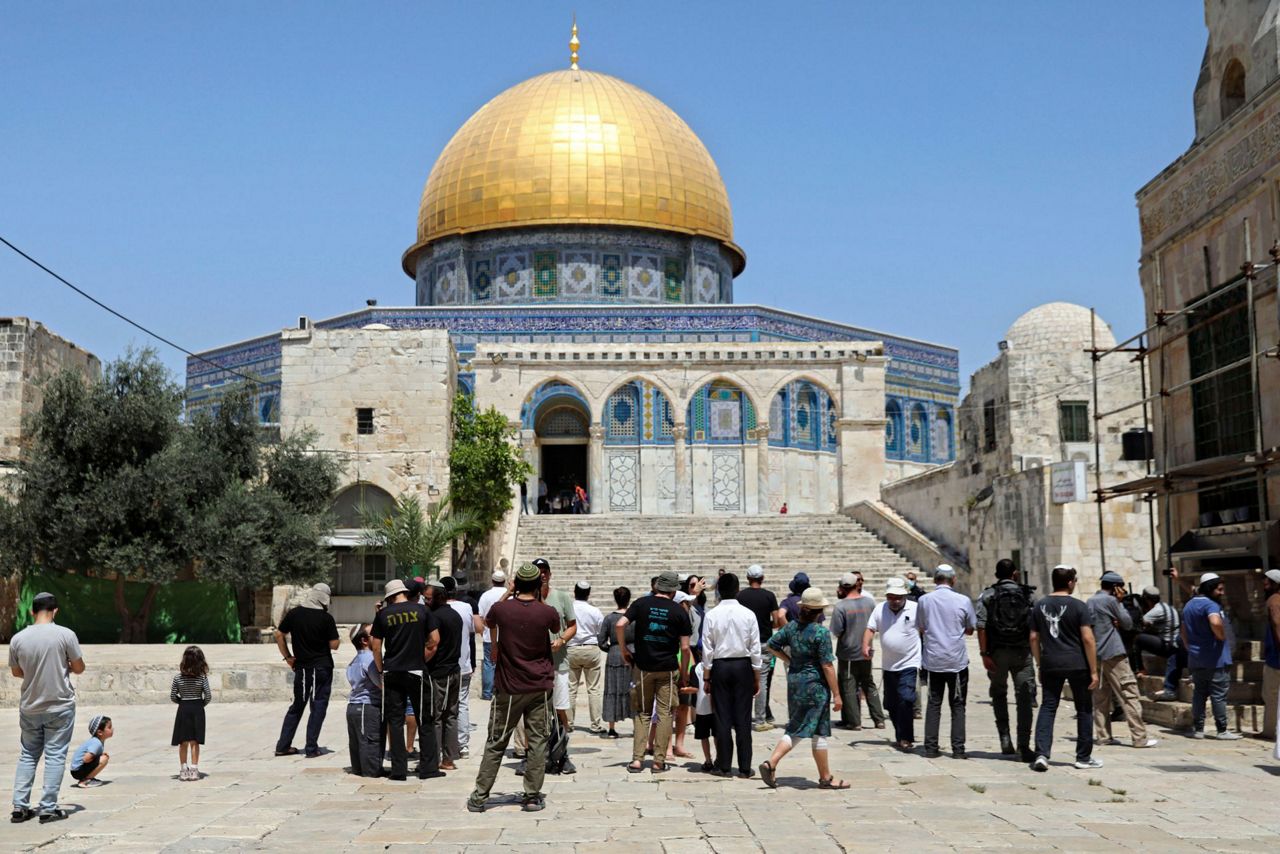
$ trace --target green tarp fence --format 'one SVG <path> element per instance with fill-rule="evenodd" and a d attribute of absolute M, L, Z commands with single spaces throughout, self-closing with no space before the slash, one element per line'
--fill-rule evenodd
<path fill-rule="evenodd" d="M 241 643 L 241 632 L 234 593 L 230 585 L 196 581 L 161 584 L 154 601 L 147 628 L 147 643 Z M 14 630 L 20 630 L 31 623 L 31 602 L 37 593 L 45 591 L 55 594 L 59 604 L 58 623 L 75 631 L 81 643 L 113 643 L 119 640 L 122 621 L 115 607 L 115 581 L 68 574 L 29 573 L 23 578 Z M 132 612 L 142 602 L 147 588 L 143 583 L 125 582 L 125 598 Z"/>

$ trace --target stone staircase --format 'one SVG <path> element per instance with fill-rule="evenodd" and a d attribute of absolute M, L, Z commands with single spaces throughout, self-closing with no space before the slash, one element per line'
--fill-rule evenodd
<path fill-rule="evenodd" d="M 650 578 L 663 570 L 716 577 L 720 568 L 737 573 L 745 582 L 745 567 L 757 562 L 766 569 L 766 585 L 782 598 L 793 575 L 802 570 L 832 600 L 840 575 L 855 570 L 863 572 L 867 590 L 881 599 L 887 579 L 916 567 L 855 520 L 841 515 L 640 516 L 611 514 L 607 515 L 521 515 L 515 551 L 517 563 L 543 556 L 551 563 L 555 586 L 567 590 L 578 580 L 589 580 L 601 607 L 612 589 L 623 584 L 635 590 L 648 590 Z"/>
<path fill-rule="evenodd" d="M 1232 681 L 1227 698 L 1229 727 L 1245 733 L 1258 733 L 1263 729 L 1264 711 L 1262 692 L 1263 664 L 1261 642 L 1239 642 L 1233 656 Z M 1164 658 L 1146 655 L 1147 675 L 1138 677 L 1145 721 L 1177 730 L 1188 729 L 1192 723 L 1191 704 L 1193 689 L 1189 676 L 1185 674 L 1179 685 L 1177 700 L 1163 701 L 1149 699 L 1163 691 Z M 1212 733 L 1214 726 L 1211 710 L 1206 704 L 1206 731 Z"/>

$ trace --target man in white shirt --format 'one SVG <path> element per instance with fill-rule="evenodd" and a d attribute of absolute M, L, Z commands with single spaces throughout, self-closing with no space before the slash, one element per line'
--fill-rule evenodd
<path fill-rule="evenodd" d="M 603 710 L 603 675 L 602 658 L 598 643 L 598 633 L 603 620 L 602 612 L 588 602 L 591 590 L 591 584 L 585 580 L 577 582 L 574 591 L 574 608 L 578 629 L 567 645 L 569 670 L 570 704 L 568 712 L 568 727 L 572 732 L 580 680 L 586 682 L 590 721 L 590 731 L 595 734 L 604 733 L 605 727 L 602 716 Z"/>
<path fill-rule="evenodd" d="M 457 580 L 450 575 L 442 579 L 445 585 L 448 606 L 457 612 L 463 623 L 463 632 L 459 655 L 459 702 L 457 719 L 458 729 L 458 740 L 461 758 L 469 758 L 469 739 L 471 728 L 469 713 L 469 692 L 474 666 L 471 655 L 474 645 L 474 634 L 483 628 L 483 618 L 473 612 L 468 602 L 457 599 Z"/>
<path fill-rule="evenodd" d="M 921 637 L 916 627 L 918 612 L 918 603 L 908 600 L 908 589 L 903 578 L 890 578 L 886 590 L 886 601 L 875 608 L 868 623 L 863 640 L 863 658 L 870 661 L 872 654 L 871 644 L 875 633 L 881 634 L 881 655 L 884 703 L 895 730 L 895 746 L 905 752 L 914 748 L 914 709 L 917 677 L 921 664 Z"/>
<path fill-rule="evenodd" d="M 736 736 L 738 767 L 741 776 L 750 778 L 752 771 L 752 700 L 760 689 L 759 676 L 763 668 L 759 627 L 756 615 L 737 601 L 739 581 L 735 574 L 726 573 L 719 578 L 720 603 L 706 613 L 703 624 L 702 646 L 703 654 L 701 669 L 712 699 L 716 748 L 716 766 L 712 773 L 721 777 L 731 777 L 730 765 Z"/>
<path fill-rule="evenodd" d="M 929 673 L 929 694 L 925 719 L 925 757 L 932 758 L 940 757 L 939 738 L 941 711 L 944 691 L 949 692 L 952 756 L 957 759 L 968 759 L 965 747 L 965 708 L 967 696 L 969 659 L 965 639 L 974 633 L 976 626 L 976 613 L 971 599 L 953 589 L 955 571 L 950 565 L 940 564 L 934 572 L 935 590 L 922 597 L 919 602 L 918 628 L 923 638 L 922 654 L 923 666 Z"/>
<path fill-rule="evenodd" d="M 481 700 L 491 700 L 493 695 L 495 663 L 491 654 L 492 646 L 491 632 L 484 620 L 492 606 L 502 599 L 506 584 L 506 573 L 497 568 L 491 575 L 492 587 L 481 595 L 478 604 L 479 617 L 483 625 L 482 640 L 483 647 Z"/>

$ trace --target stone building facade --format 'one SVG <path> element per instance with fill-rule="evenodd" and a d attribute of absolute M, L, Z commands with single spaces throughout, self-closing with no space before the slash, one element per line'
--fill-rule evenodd
<path fill-rule="evenodd" d="M 88 378 L 97 378 L 102 367 L 97 357 L 54 333 L 41 323 L 22 317 L 0 317 L 0 472 L 17 460 L 22 446 L 24 420 L 39 410 L 43 400 L 43 382 L 64 370 L 71 370 Z"/>
<path fill-rule="evenodd" d="M 1108 348 L 1116 343 L 1109 326 L 1099 317 L 1095 324 L 1088 309 L 1068 303 L 1051 303 L 1028 311 L 1014 322 L 1001 342 L 999 356 L 976 372 L 959 410 L 959 449 L 955 463 L 882 486 L 882 501 L 970 568 L 964 582 L 972 593 L 991 582 L 996 560 L 1010 556 L 1022 568 L 1027 582 L 1048 590 L 1050 569 L 1061 562 L 1079 568 L 1082 593 L 1094 590 L 1102 567 L 1094 458 L 1094 430 L 1100 430 L 1103 481 L 1145 475 L 1145 462 L 1122 459 L 1123 432 L 1143 426 L 1140 407 L 1094 424 L 1091 347 Z M 1151 579 L 1151 520 L 1146 502 L 1131 497 L 1102 504 L 1107 566 L 1142 587 Z M 1103 413 L 1141 397 L 1140 367 L 1126 360 L 1099 377 L 1099 404 Z M 1056 475 L 1060 488 L 1083 477 L 1072 500 L 1055 499 L 1053 482 Z"/>
<path fill-rule="evenodd" d="M 1193 101 L 1196 131 L 1191 147 L 1137 193 L 1142 241 L 1140 278 L 1153 351 L 1148 361 L 1152 388 L 1169 390 L 1156 412 L 1154 435 L 1158 480 L 1130 487 L 1159 496 L 1162 540 L 1170 547 L 1161 564 L 1179 568 L 1184 579 L 1210 569 L 1225 576 L 1235 623 L 1242 632 L 1255 633 L 1261 628 L 1258 607 L 1261 569 L 1278 564 L 1280 501 L 1273 477 L 1280 437 L 1280 361 L 1275 356 L 1280 332 L 1274 263 L 1249 283 L 1239 273 L 1246 262 L 1272 262 L 1268 251 L 1280 237 L 1280 6 L 1260 0 L 1234 3 L 1205 0 L 1207 46 Z"/>

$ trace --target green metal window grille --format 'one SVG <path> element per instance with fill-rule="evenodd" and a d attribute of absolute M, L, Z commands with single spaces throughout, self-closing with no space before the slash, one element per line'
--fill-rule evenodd
<path fill-rule="evenodd" d="M 1062 442 L 1088 442 L 1090 438 L 1088 407 L 1087 402 L 1073 401 L 1059 401 L 1059 416 L 1060 438 Z"/>
<path fill-rule="evenodd" d="M 1250 367 L 1248 363 L 1208 378 L 1191 386 L 1196 460 L 1247 452 L 1255 447 L 1254 418 Z M 1200 377 L 1248 356 L 1250 346 L 1245 293 L 1242 288 L 1235 288 L 1208 302 L 1194 312 L 1195 323 L 1188 332 L 1188 344 L 1191 378 Z"/>

